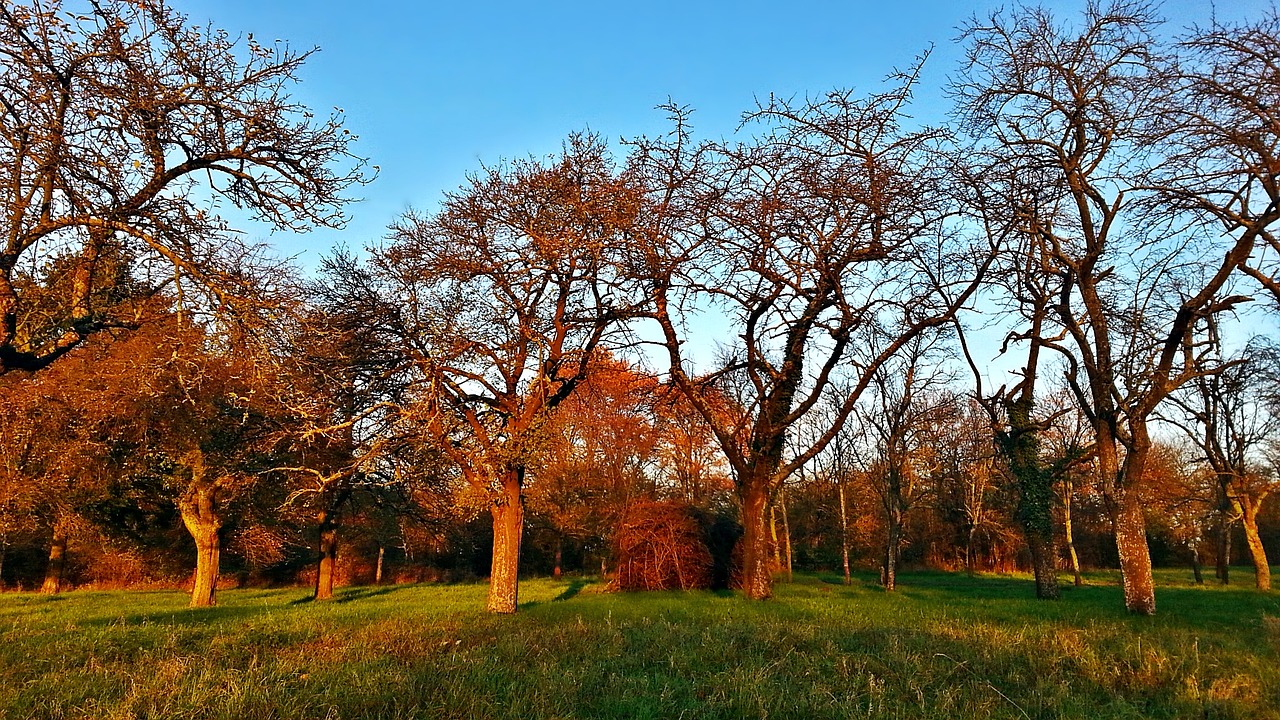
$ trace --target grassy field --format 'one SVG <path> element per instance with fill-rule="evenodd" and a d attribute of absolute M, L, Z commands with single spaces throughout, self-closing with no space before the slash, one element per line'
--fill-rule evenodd
<path fill-rule="evenodd" d="M 1192 586 L 1177 572 L 1161 575 L 1156 617 L 1128 617 L 1112 577 L 1097 574 L 1087 588 L 1067 588 L 1061 602 L 1037 602 L 1025 577 L 904 574 L 897 594 L 885 594 L 865 575 L 846 588 L 835 576 L 809 576 L 778 586 L 775 600 L 756 604 L 730 593 L 605 594 L 592 580 L 534 580 L 523 583 L 521 613 L 509 618 L 484 614 L 484 585 L 359 587 L 342 589 L 333 602 L 311 603 L 303 589 L 223 591 L 217 608 L 191 611 L 177 592 L 77 592 L 54 596 L 0 594 L 0 718 L 933 718 L 1111 718 L 1194 717 L 1280 718 L 1280 593 L 1264 594 L 1246 587 Z"/>

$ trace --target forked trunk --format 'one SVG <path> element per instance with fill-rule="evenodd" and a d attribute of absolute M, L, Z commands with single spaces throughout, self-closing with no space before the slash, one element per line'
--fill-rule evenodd
<path fill-rule="evenodd" d="M 1257 518 L 1260 501 L 1245 500 L 1242 504 L 1241 514 L 1247 546 L 1255 569 L 1256 587 L 1261 590 L 1271 590 L 1271 579 L 1267 556 L 1258 529 Z"/>
<path fill-rule="evenodd" d="M 47 594 L 55 594 L 61 592 L 64 573 L 67 542 L 65 534 L 55 533 L 51 544 L 48 563 L 43 583 L 41 587 L 41 592 Z"/>
<path fill-rule="evenodd" d="M 490 612 L 508 614 L 516 612 L 518 603 L 518 574 L 523 528 L 523 503 L 520 472 L 510 472 L 503 478 L 500 495 L 494 501 L 491 511 L 493 522 L 493 544 L 491 572 L 487 608 Z"/>
<path fill-rule="evenodd" d="M 314 600 L 327 600 L 333 597 L 334 576 L 338 543 L 336 523 L 331 519 L 331 513 L 321 512 L 319 516 L 319 556 L 316 587 L 314 596 Z"/>
<path fill-rule="evenodd" d="M 756 600 L 772 598 L 772 579 L 769 568 L 768 503 L 767 492 L 762 483 L 744 488 L 742 500 L 743 504 L 742 512 L 743 534 L 741 541 L 743 549 L 742 556 L 743 590 L 746 597 Z"/>

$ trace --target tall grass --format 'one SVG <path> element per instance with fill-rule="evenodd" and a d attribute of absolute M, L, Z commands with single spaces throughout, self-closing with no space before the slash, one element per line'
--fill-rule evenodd
<path fill-rule="evenodd" d="M 484 585 L 360 587 L 339 590 L 334 602 L 312 603 L 301 589 L 222 591 L 217 608 L 192 611 L 177 592 L 80 592 L 51 597 L 28 594 L 0 595 L 0 718 L 741 718 L 745 717 L 1012 718 L 1280 718 L 1280 596 L 1245 588 L 1179 584 L 1173 573 L 1163 575 L 1156 617 L 1127 616 L 1113 577 L 1096 576 L 1091 586 L 1067 589 L 1059 602 L 1036 602 L 1028 578 L 923 573 L 903 575 L 899 592 L 886 595 L 866 576 L 846 588 L 836 576 L 806 576 L 778 586 L 776 599 L 758 604 L 731 593 L 606 594 L 590 579 L 534 580 L 523 583 L 521 613 L 508 618 L 484 614 Z"/>

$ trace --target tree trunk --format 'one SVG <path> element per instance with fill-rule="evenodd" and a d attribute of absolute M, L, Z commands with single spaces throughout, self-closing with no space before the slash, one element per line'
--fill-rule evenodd
<path fill-rule="evenodd" d="M 1054 497 L 1052 476 L 1042 467 L 1037 425 L 1031 419 L 1034 407 L 1030 397 L 1006 404 L 1009 426 L 1008 431 L 999 435 L 999 443 L 1005 456 L 1018 491 L 1015 515 L 1023 533 L 1032 557 L 1037 599 L 1058 599 L 1060 595 L 1056 574 L 1056 561 L 1053 543 L 1053 511 Z"/>
<path fill-rule="evenodd" d="M 785 544 L 785 566 L 786 580 L 788 583 L 793 582 L 793 551 L 792 540 L 785 497 L 785 492 L 780 494 L 780 509 L 782 516 Z"/>
<path fill-rule="evenodd" d="M 1064 534 L 1073 573 L 1073 582 L 1076 587 L 1081 587 L 1083 583 L 1079 559 L 1074 543 L 1071 505 L 1073 494 L 1073 483 L 1068 479 L 1064 485 L 1063 508 Z"/>
<path fill-rule="evenodd" d="M 1241 513 L 1247 546 L 1255 569 L 1256 581 L 1256 587 L 1261 590 L 1269 591 L 1271 587 L 1271 579 L 1267 556 L 1258 530 L 1257 519 L 1261 499 L 1244 498 L 1241 502 Z"/>
<path fill-rule="evenodd" d="M 769 520 L 770 542 L 772 554 L 772 563 L 770 567 L 770 571 L 775 574 L 781 570 L 783 566 L 782 551 L 777 528 L 776 507 L 771 505 L 769 509 Z"/>
<path fill-rule="evenodd" d="M 195 541 L 197 551 L 196 566 L 190 605 L 194 607 L 213 606 L 216 602 L 216 589 L 218 581 L 220 560 L 220 533 L 222 520 L 217 511 L 216 503 L 217 483 L 207 481 L 202 458 L 197 455 L 190 463 L 192 474 L 191 484 L 178 504 L 184 524 Z"/>
<path fill-rule="evenodd" d="M 1117 502 L 1113 503 L 1113 520 L 1120 563 L 1125 604 L 1130 612 L 1151 616 L 1156 610 L 1151 560 L 1145 532 L 1145 522 L 1142 505 L 1136 492 L 1131 490 L 1123 492 Z"/>
<path fill-rule="evenodd" d="M 61 592 L 64 572 L 67 541 L 66 535 L 60 532 L 55 532 L 50 548 L 49 559 L 43 583 L 40 592 L 47 594 L 55 594 Z"/>
<path fill-rule="evenodd" d="M 331 513 L 323 511 L 318 514 L 319 526 L 319 554 L 316 585 L 314 596 L 314 600 L 327 600 L 333 598 L 334 576 L 338 543 L 338 536 L 336 524 Z"/>
<path fill-rule="evenodd" d="M 772 597 L 772 579 L 769 569 L 768 506 L 767 490 L 763 483 L 745 485 L 742 492 L 743 535 L 740 541 L 743 545 L 743 588 L 745 596 L 756 601 Z"/>
<path fill-rule="evenodd" d="M 491 510 L 494 534 L 490 583 L 487 606 L 488 612 L 508 614 L 517 612 L 518 601 L 518 574 L 523 528 L 522 471 L 511 471 L 502 480 L 500 496 L 494 500 Z"/>
<path fill-rule="evenodd" d="M 1216 537 L 1217 553 L 1215 571 L 1216 576 L 1223 585 L 1229 584 L 1229 575 L 1231 544 L 1230 531 L 1233 520 L 1229 519 L 1226 513 L 1220 513 Z"/>
<path fill-rule="evenodd" d="M 197 551 L 197 560 L 190 605 L 192 607 L 208 607 L 216 604 L 216 590 L 219 576 L 220 556 L 220 546 L 219 529 L 216 524 L 202 524 L 194 528 L 192 522 L 186 522 L 187 526 L 196 543 Z"/>
<path fill-rule="evenodd" d="M 838 487 L 840 506 L 841 536 L 842 561 L 843 565 L 843 579 L 845 585 L 851 585 L 851 577 L 849 553 L 850 546 L 848 528 L 846 498 L 843 478 L 841 478 Z"/>
<path fill-rule="evenodd" d="M 900 550 L 901 538 L 901 519 L 897 512 L 891 512 L 888 523 L 884 562 L 882 568 L 882 584 L 886 592 L 893 592 L 896 588 L 896 574 Z"/>
<path fill-rule="evenodd" d="M 378 549 L 375 573 L 375 584 L 381 584 L 383 580 L 384 561 L 385 551 L 385 546 L 379 544 Z"/>
<path fill-rule="evenodd" d="M 562 578 L 563 545 L 564 541 L 563 534 L 557 533 L 554 557 L 553 577 L 557 579 Z"/>
<path fill-rule="evenodd" d="M 1189 549 L 1190 551 L 1190 559 L 1193 571 L 1194 580 L 1197 585 L 1203 585 L 1203 578 L 1198 544 L 1192 544 Z"/>

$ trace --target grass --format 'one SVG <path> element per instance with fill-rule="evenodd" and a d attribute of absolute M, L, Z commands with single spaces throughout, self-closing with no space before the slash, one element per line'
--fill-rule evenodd
<path fill-rule="evenodd" d="M 0 718 L 968 718 L 1280 718 L 1280 596 L 1240 586 L 1190 585 L 1173 572 L 1161 576 L 1156 617 L 1128 616 L 1112 576 L 1095 575 L 1090 586 L 1066 589 L 1061 602 L 1035 602 L 1028 578 L 934 573 L 904 574 L 897 594 L 885 594 L 865 575 L 846 588 L 835 575 L 805 576 L 777 587 L 775 600 L 756 604 L 731 593 L 605 594 L 591 579 L 533 580 L 523 583 L 521 613 L 507 618 L 486 615 L 483 585 L 428 585 L 341 589 L 333 602 L 311 603 L 303 589 L 223 591 L 217 608 L 192 611 L 177 592 L 78 592 L 51 597 L 28 594 L 0 594 Z"/>

